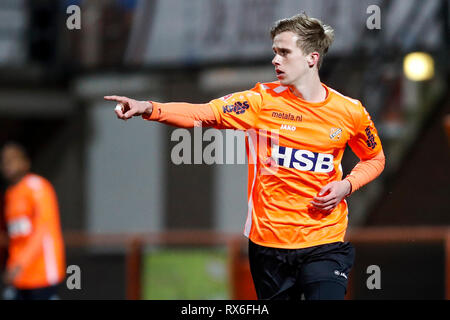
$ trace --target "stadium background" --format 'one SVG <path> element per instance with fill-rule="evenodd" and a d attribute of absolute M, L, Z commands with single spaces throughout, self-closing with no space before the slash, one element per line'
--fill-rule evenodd
<path fill-rule="evenodd" d="M 276 80 L 271 64 L 272 54 L 268 31 L 273 21 L 304 11 L 335 28 L 336 38 L 320 72 L 323 82 L 344 94 L 361 100 L 373 118 L 382 140 L 386 156 L 386 169 L 378 179 L 353 195 L 349 201 L 350 213 L 348 238 L 356 243 L 357 255 L 348 297 L 356 299 L 450 299 L 450 165 L 450 140 L 444 119 L 450 113 L 449 82 L 449 0 L 344 0 L 340 1 L 312 0 L 100 0 L 96 1 L 30 0 L 2 0 L 0 6 L 0 141 L 17 140 L 25 144 L 31 154 L 34 171 L 48 178 L 54 185 L 59 198 L 62 224 L 67 244 L 67 263 L 80 266 L 83 286 L 79 291 L 61 287 L 61 297 L 75 299 L 226 299 L 254 297 L 246 264 L 245 241 L 241 235 L 246 213 L 246 165 L 174 165 L 169 155 L 175 143 L 170 139 L 173 128 L 134 119 L 125 123 L 116 119 L 112 104 L 103 102 L 103 95 L 114 94 L 159 101 L 205 102 L 228 93 L 250 88 L 257 82 Z M 405 55 L 414 51 L 427 52 L 434 60 L 434 72 L 429 79 L 415 82 L 404 75 Z M 366 285 L 369 265 L 377 265 L 381 268 L 382 289 L 370 291 Z M 366 12 L 370 5 L 379 6 L 381 15 L 381 29 L 368 29 L 366 21 L 374 12 Z M 81 28 L 70 30 L 66 23 L 73 12 L 66 12 L 70 5 L 80 6 Z M 358 159 L 348 149 L 343 160 L 344 173 L 348 173 Z"/>

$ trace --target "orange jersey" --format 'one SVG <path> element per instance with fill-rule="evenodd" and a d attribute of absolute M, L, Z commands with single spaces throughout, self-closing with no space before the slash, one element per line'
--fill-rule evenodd
<path fill-rule="evenodd" d="M 9 238 L 9 256 L 6 268 L 11 269 L 16 266 L 22 266 L 22 271 L 13 281 L 14 286 L 21 289 L 30 289 L 44 287 L 61 282 L 65 275 L 65 259 L 63 239 L 60 225 L 59 212 L 56 195 L 52 186 L 46 179 L 34 174 L 28 174 L 21 181 L 7 189 L 5 196 L 5 212 Z"/>
<path fill-rule="evenodd" d="M 288 87 L 283 86 L 278 82 L 258 84 L 251 90 L 235 93 L 210 102 L 217 122 L 216 127 L 222 129 L 238 129 L 247 131 L 247 151 L 249 163 L 248 198 L 248 214 L 243 233 L 254 242 L 263 246 L 296 249 L 344 240 L 348 219 L 347 203 L 344 199 L 332 212 L 321 212 L 314 209 L 310 202 L 327 183 L 342 180 L 341 160 L 347 144 L 361 160 L 371 159 L 383 150 L 375 127 L 368 113 L 359 101 L 346 97 L 323 84 L 328 96 L 323 102 L 310 103 L 294 95 Z"/>

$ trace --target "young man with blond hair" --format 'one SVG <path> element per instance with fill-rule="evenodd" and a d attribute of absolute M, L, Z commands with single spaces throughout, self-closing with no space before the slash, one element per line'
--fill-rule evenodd
<path fill-rule="evenodd" d="M 258 84 L 250 90 L 234 93 L 205 104 L 171 103 L 159 103 L 152 101 L 138 101 L 126 97 L 108 96 L 104 99 L 119 102 L 115 110 L 118 118 L 125 120 L 135 116 L 180 127 L 193 127 L 199 124 L 224 129 L 235 129 L 256 132 L 247 136 L 247 150 L 249 157 L 248 211 L 244 231 L 249 240 L 249 261 L 258 299 L 300 299 L 302 293 L 306 299 L 344 299 L 348 276 L 354 260 L 354 248 L 344 238 L 348 222 L 346 197 L 374 179 L 382 172 L 385 160 L 380 140 L 375 127 L 368 113 L 359 101 L 345 96 L 321 83 L 318 70 L 334 38 L 334 30 L 316 19 L 301 14 L 276 22 L 271 31 L 274 55 L 273 62 L 278 81 Z M 347 144 L 361 160 L 343 180 L 341 160 Z M 261 137 L 270 139 L 267 149 L 257 147 Z M 272 139 L 266 132 L 278 132 L 276 139 Z"/>

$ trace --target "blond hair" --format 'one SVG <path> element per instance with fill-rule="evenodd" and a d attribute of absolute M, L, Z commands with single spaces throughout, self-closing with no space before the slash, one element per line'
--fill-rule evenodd
<path fill-rule="evenodd" d="M 297 46 L 306 54 L 314 52 L 318 52 L 320 56 L 317 65 L 319 70 L 320 69 L 324 55 L 326 54 L 334 39 L 334 30 L 329 26 L 324 24 L 318 19 L 309 17 L 304 13 L 288 18 L 282 19 L 276 22 L 270 31 L 272 40 L 279 34 L 283 32 L 290 31 L 297 35 L 299 38 L 297 41 Z"/>

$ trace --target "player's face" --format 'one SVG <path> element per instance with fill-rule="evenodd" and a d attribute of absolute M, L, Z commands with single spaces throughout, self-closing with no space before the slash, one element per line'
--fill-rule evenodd
<path fill-rule="evenodd" d="M 274 65 L 278 80 L 284 85 L 297 85 L 304 75 L 308 72 L 309 68 L 307 61 L 307 57 L 297 45 L 298 36 L 292 32 L 288 31 L 277 34 L 274 38 L 272 47 L 275 55 L 271 63 Z"/>
<path fill-rule="evenodd" d="M 1 165 L 2 173 L 6 180 L 11 181 L 9 182 L 14 182 L 28 172 L 29 168 L 29 162 L 19 149 L 14 147 L 8 146 L 10 147 L 6 147 L 2 150 L 1 157 Z"/>

